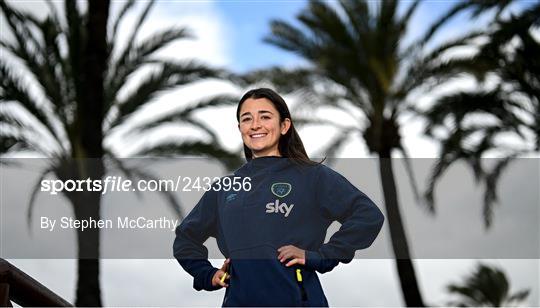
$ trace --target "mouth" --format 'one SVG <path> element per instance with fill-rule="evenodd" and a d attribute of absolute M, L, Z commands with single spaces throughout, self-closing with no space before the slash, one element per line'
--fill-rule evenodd
<path fill-rule="evenodd" d="M 254 139 L 261 138 L 265 137 L 267 134 L 268 133 L 259 133 L 255 134 L 250 134 L 249 136 Z"/>

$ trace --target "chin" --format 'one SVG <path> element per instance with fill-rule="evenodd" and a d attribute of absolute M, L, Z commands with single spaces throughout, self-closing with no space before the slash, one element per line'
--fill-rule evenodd
<path fill-rule="evenodd" d="M 251 142 L 253 143 L 247 144 L 248 148 L 249 148 L 253 151 L 259 151 L 264 150 L 269 148 L 269 145 L 262 143 L 255 143 Z"/>
<path fill-rule="evenodd" d="M 266 148 L 264 147 L 250 147 L 248 146 L 252 152 L 264 152 Z"/>

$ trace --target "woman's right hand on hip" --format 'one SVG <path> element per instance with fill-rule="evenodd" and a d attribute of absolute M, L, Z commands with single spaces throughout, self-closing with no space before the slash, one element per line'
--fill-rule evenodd
<path fill-rule="evenodd" d="M 224 282 L 231 277 L 230 276 L 229 271 L 228 273 L 230 260 L 228 257 L 224 262 L 221 268 L 217 271 L 215 273 L 212 279 L 212 286 L 217 287 L 215 286 L 228 287 L 228 284 Z M 223 276 L 226 275 L 226 277 Z"/>

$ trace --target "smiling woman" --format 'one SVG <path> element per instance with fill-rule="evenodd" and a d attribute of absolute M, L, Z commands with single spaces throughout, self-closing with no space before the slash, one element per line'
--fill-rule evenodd
<path fill-rule="evenodd" d="M 309 159 L 295 127 L 288 108 L 283 98 L 271 89 L 262 88 L 249 91 L 240 99 L 237 110 L 238 127 L 243 141 L 247 163 L 234 172 L 234 177 L 250 178 L 252 184 L 251 189 L 232 193 L 213 189 L 205 193 L 197 205 L 177 228 L 173 251 L 181 266 L 194 277 L 193 287 L 197 290 L 215 290 L 226 287 L 223 306 L 329 306 L 316 272 L 322 273 L 330 271 L 340 262 L 349 263 L 357 250 L 369 247 L 373 242 L 382 228 L 384 217 L 376 205 L 364 194 L 342 176 L 330 168 Z M 221 252 L 227 258 L 221 268 L 214 268 L 208 260 L 208 250 L 203 244 L 210 237 L 215 237 Z M 324 243 L 327 229 L 333 221 L 340 221 L 341 227 L 330 239 L 328 243 Z"/>

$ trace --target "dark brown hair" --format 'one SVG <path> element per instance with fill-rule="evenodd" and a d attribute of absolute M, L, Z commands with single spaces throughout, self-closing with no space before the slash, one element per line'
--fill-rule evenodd
<path fill-rule="evenodd" d="M 296 130 L 287 105 L 283 98 L 273 90 L 268 88 L 257 88 L 249 91 L 243 95 L 238 104 L 236 113 L 237 121 L 239 121 L 240 111 L 242 104 L 249 98 L 255 99 L 266 98 L 274 105 L 279 114 L 279 120 L 281 124 L 287 117 L 290 121 L 291 125 L 286 134 L 280 136 L 278 147 L 281 156 L 289 158 L 297 163 L 313 165 L 319 163 L 310 160 L 306 152 L 300 136 Z M 253 158 L 251 150 L 244 144 L 244 154 L 248 162 Z"/>

